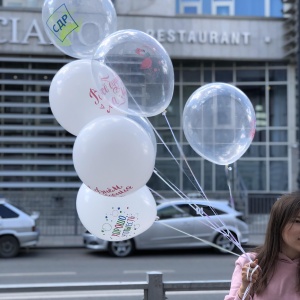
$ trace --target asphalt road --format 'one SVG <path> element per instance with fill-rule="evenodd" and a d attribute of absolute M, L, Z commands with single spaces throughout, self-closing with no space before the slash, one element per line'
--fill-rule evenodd
<path fill-rule="evenodd" d="M 11 259 L 0 259 L 0 284 L 24 284 L 57 283 L 126 282 L 147 281 L 147 272 L 154 271 L 163 272 L 163 281 L 187 281 L 210 280 L 230 280 L 236 258 L 234 255 L 216 254 L 208 250 L 154 251 L 144 251 L 127 258 L 114 258 L 105 253 L 96 253 L 84 248 L 39 248 L 22 252 L 18 257 Z M 0 294 L 1 300 L 34 299 L 82 299 L 139 300 L 143 299 L 142 291 L 128 291 L 75 292 L 63 292 L 51 294 L 42 293 L 38 294 Z M 191 300 L 208 299 L 212 300 L 223 299 L 226 292 L 213 292 L 176 292 L 167 294 L 168 300 Z"/>

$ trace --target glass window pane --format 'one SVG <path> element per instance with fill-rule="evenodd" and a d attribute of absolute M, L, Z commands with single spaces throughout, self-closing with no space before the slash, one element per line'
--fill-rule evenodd
<path fill-rule="evenodd" d="M 199 158 L 199 154 L 195 152 L 191 146 L 189 145 L 184 144 L 182 147 L 184 153 L 186 157 L 192 157 Z"/>
<path fill-rule="evenodd" d="M 179 127 L 180 125 L 180 111 L 179 86 L 175 84 L 173 96 L 172 100 L 167 108 L 167 112 L 166 116 L 169 122 L 172 127 Z M 167 127 L 168 125 L 165 118 L 162 114 L 159 114 L 148 119 L 155 127 Z"/>
<path fill-rule="evenodd" d="M 270 130 L 270 142 L 287 142 L 288 135 L 287 137 L 287 131 L 285 130 Z"/>
<path fill-rule="evenodd" d="M 211 83 L 212 81 L 212 71 L 210 70 L 204 70 L 204 82 L 207 83 Z"/>
<path fill-rule="evenodd" d="M 174 69 L 174 78 L 175 82 L 180 82 L 180 70 L 176 69 Z"/>
<path fill-rule="evenodd" d="M 201 81 L 200 70 L 200 69 L 198 70 L 183 70 L 182 73 L 182 78 L 184 82 L 199 82 Z"/>
<path fill-rule="evenodd" d="M 200 68 L 201 64 L 199 60 L 185 60 L 180 62 L 182 62 L 182 67 L 185 68 L 189 68 L 187 67 L 194 68 Z"/>
<path fill-rule="evenodd" d="M 276 145 L 274 146 L 270 146 L 270 156 L 273 157 L 287 157 L 288 155 L 288 150 L 287 146 L 281 145 Z"/>
<path fill-rule="evenodd" d="M 247 161 L 238 160 L 237 165 L 239 172 L 243 179 L 248 190 L 253 190 L 262 191 L 266 189 L 266 163 L 263 161 Z"/>
<path fill-rule="evenodd" d="M 256 81 L 265 81 L 265 70 L 237 70 L 236 75 L 237 79 L 237 82 L 241 82 Z"/>
<path fill-rule="evenodd" d="M 211 191 L 213 187 L 212 183 L 213 165 L 211 162 L 205 160 L 204 163 L 204 191 Z"/>
<path fill-rule="evenodd" d="M 287 70 L 285 69 L 281 70 L 269 70 L 269 81 L 286 81 L 287 79 Z"/>
<path fill-rule="evenodd" d="M 183 176 L 183 190 L 186 191 L 196 191 L 198 190 L 198 184 L 200 184 L 201 186 L 201 161 L 197 160 L 196 161 L 188 160 L 189 167 L 190 167 L 194 174 L 196 178 L 195 180 L 184 161 L 183 164 L 183 171 L 184 169 Z"/>
<path fill-rule="evenodd" d="M 173 144 L 175 145 L 176 143 L 174 139 L 173 135 L 169 128 L 164 128 L 166 129 L 157 129 L 157 132 L 159 136 L 160 137 L 156 136 L 157 143 L 162 143 L 162 141 L 167 144 Z M 179 138 L 179 130 L 173 130 L 173 132 L 178 142 Z"/>
<path fill-rule="evenodd" d="M 183 86 L 183 104 L 185 105 L 186 102 L 192 94 L 194 92 L 199 88 L 200 88 L 200 84 L 199 86 L 195 85 L 193 86 Z"/>
<path fill-rule="evenodd" d="M 233 71 L 231 70 L 216 70 L 215 73 L 215 78 L 216 82 L 232 82 L 233 80 Z"/>
<path fill-rule="evenodd" d="M 256 129 L 256 131 L 254 137 L 253 142 L 265 142 L 266 140 L 266 130 L 262 130 Z"/>
<path fill-rule="evenodd" d="M 265 146 L 254 145 L 250 145 L 250 146 L 243 156 L 244 157 L 266 157 L 266 146 L 264 145 Z"/>
<path fill-rule="evenodd" d="M 13 218 L 18 218 L 19 215 L 7 207 L 3 205 L 0 205 L 0 218 L 4 219 Z"/>
<path fill-rule="evenodd" d="M 170 187 L 163 181 L 170 182 L 179 188 L 179 168 L 176 162 L 172 159 L 173 160 L 156 160 L 156 168 L 158 171 L 160 175 L 160 177 L 154 173 L 153 174 L 147 184 L 149 187 L 156 191 L 161 191 L 165 190 L 170 191 Z"/>
<path fill-rule="evenodd" d="M 235 63 L 237 67 L 261 67 L 262 65 L 262 63 L 261 62 L 245 61 L 238 61 Z"/>
<path fill-rule="evenodd" d="M 219 15 L 228 15 L 226 16 L 230 15 L 230 10 L 228 6 L 218 6 L 216 10 L 216 14 Z"/>
<path fill-rule="evenodd" d="M 285 86 L 270 86 L 269 88 L 270 100 L 270 108 L 269 106 L 270 114 L 270 126 L 287 126 L 287 87 Z"/>
<path fill-rule="evenodd" d="M 233 62 L 231 61 L 215 61 L 214 63 L 216 68 L 223 67 L 223 68 L 225 67 L 232 68 L 233 66 Z"/>
<path fill-rule="evenodd" d="M 288 189 L 288 166 L 286 161 L 271 161 L 270 164 L 270 190 L 275 191 L 287 191 Z"/>
<path fill-rule="evenodd" d="M 251 102 L 254 108 L 256 115 L 256 127 L 266 127 L 267 125 L 266 103 L 265 98 L 265 86 L 247 86 L 239 85 L 238 88 L 242 90 L 247 96 Z"/>
<path fill-rule="evenodd" d="M 180 154 L 178 148 L 176 144 L 169 144 L 169 143 L 165 145 L 160 141 L 157 138 L 157 157 L 162 158 L 168 158 L 172 157 L 171 154 L 176 158 L 180 158 Z"/>
<path fill-rule="evenodd" d="M 220 191 L 221 190 L 228 190 L 229 188 L 227 184 L 227 178 L 225 168 L 225 166 L 217 165 L 215 166 L 216 176 L 216 190 Z"/>
<path fill-rule="evenodd" d="M 198 11 L 197 7 L 184 7 L 184 13 L 187 14 L 197 14 L 198 12 Z"/>

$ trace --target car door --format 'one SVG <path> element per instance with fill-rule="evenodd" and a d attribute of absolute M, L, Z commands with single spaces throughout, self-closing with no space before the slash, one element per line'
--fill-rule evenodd
<path fill-rule="evenodd" d="M 208 241 L 213 242 L 214 238 L 218 233 L 218 228 L 221 228 L 225 226 L 225 222 L 226 216 L 225 212 L 221 210 L 208 205 L 198 204 L 196 210 L 194 210 L 195 221 L 195 236 Z"/>
<path fill-rule="evenodd" d="M 188 247 L 190 243 L 194 242 L 194 238 L 184 233 L 192 235 L 194 234 L 194 217 L 190 213 L 190 208 L 188 204 L 176 204 L 172 203 L 159 208 L 157 213 L 159 220 L 155 221 L 153 225 L 149 229 L 139 236 L 136 237 L 136 242 L 139 248 L 171 248 Z"/>

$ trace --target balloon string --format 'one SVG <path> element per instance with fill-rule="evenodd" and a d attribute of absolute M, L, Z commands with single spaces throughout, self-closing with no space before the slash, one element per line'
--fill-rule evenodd
<path fill-rule="evenodd" d="M 224 252 L 224 251 L 239 257 L 240 255 L 233 252 L 229 250 L 223 248 L 217 245 L 206 240 L 204 240 L 198 237 L 192 235 L 188 233 L 178 229 L 165 223 L 159 222 L 158 223 L 160 224 L 182 233 L 186 235 L 201 241 L 207 244 Z"/>
<path fill-rule="evenodd" d="M 156 168 L 154 170 L 154 174 L 155 174 L 169 187 L 181 198 L 187 201 L 188 205 L 195 210 L 196 214 L 201 215 L 199 216 L 206 217 L 202 220 L 200 219 L 199 221 L 210 228 L 215 230 L 220 233 L 224 236 L 229 240 L 234 243 L 237 248 L 243 253 L 247 255 L 239 242 L 232 233 L 228 230 L 226 226 L 219 217 L 214 211 L 212 207 L 209 208 L 214 212 L 215 216 L 216 215 L 218 222 L 219 220 L 222 225 L 221 229 L 220 227 L 217 223 L 212 220 L 211 216 L 210 216 L 203 211 L 198 205 L 189 203 L 192 200 L 189 198 L 175 186 L 172 182 L 168 181 L 161 176 Z M 162 196 L 160 197 L 164 199 Z M 183 195 L 179 194 L 182 193 Z"/>
<path fill-rule="evenodd" d="M 157 136 L 160 140 L 171 156 L 177 164 L 180 170 L 189 178 L 188 174 L 186 172 L 182 167 L 169 148 L 163 140 L 159 133 L 157 131 L 151 123 L 150 123 L 152 127 L 152 128 Z M 200 196 L 206 199 L 207 199 L 204 193 L 202 194 L 201 192 Z M 191 181 L 192 185 L 194 186 L 196 190 L 198 190 L 197 186 Z"/>
<path fill-rule="evenodd" d="M 197 185 L 198 189 L 207 201 L 208 199 L 205 194 L 202 188 L 196 178 L 196 177 L 193 172 L 188 163 L 185 155 L 183 151 L 181 146 L 180 146 L 178 141 L 177 140 L 175 135 L 170 124 L 166 115 L 166 111 L 161 114 L 164 116 L 170 131 L 172 135 L 178 149 L 180 153 L 180 154 L 189 170 L 194 180 Z"/>
<path fill-rule="evenodd" d="M 174 190 L 170 183 L 169 183 L 162 177 L 158 174 L 157 170 L 154 170 L 154 173 L 164 182 L 176 193 L 183 199 L 185 200 L 189 200 L 190 203 L 191 201 L 190 199 L 186 197 L 187 198 L 182 197 L 176 190 Z M 217 224 L 214 224 L 209 217 L 208 223 L 212 225 L 209 227 L 223 234 L 225 232 L 222 232 L 222 231 Z M 197 205 L 188 203 L 191 208 L 195 210 L 196 213 L 202 216 L 204 216 L 203 212 L 201 212 L 201 207 L 200 209 Z M 204 223 L 206 225 L 208 224 L 205 222 L 201 222 Z M 210 217 L 207 215 L 206 215 L 206 216 Z"/>
<path fill-rule="evenodd" d="M 232 171 L 232 168 L 227 165 L 225 167 L 225 172 L 227 180 L 228 189 L 229 189 L 230 200 L 230 204 L 233 209 L 235 209 L 235 205 L 234 200 L 232 193 L 231 185 L 230 180 L 229 171 Z"/>
<path fill-rule="evenodd" d="M 250 282 L 245 291 L 243 296 L 242 300 L 245 300 L 247 297 L 253 284 Z"/>
<path fill-rule="evenodd" d="M 194 180 L 197 184 L 197 185 L 200 190 L 202 198 L 203 197 L 209 202 L 205 194 L 197 180 L 188 163 L 183 151 L 178 142 L 176 138 L 168 120 L 166 116 L 166 110 L 161 114 L 164 116 L 169 128 L 176 143 L 177 147 L 179 151 L 190 171 L 193 176 Z M 252 261 L 248 254 L 244 250 L 239 242 L 227 228 L 220 218 L 219 220 L 226 229 L 226 233 L 224 230 L 220 230 L 219 227 L 212 227 L 221 233 L 236 245 L 238 249 L 248 257 L 249 261 Z M 171 182 L 168 183 L 159 173 L 157 169 L 155 169 L 154 172 L 157 176 L 173 190 L 180 198 L 185 199 L 189 199 L 184 193 Z M 175 161 L 179 167 L 182 172 L 190 179 L 190 178 L 183 168 L 181 166 L 178 161 L 173 154 L 160 135 L 154 127 L 151 122 L 150 123 L 154 131 L 171 156 Z M 219 216 L 212 207 L 210 208 L 217 217 Z M 194 183 L 190 180 L 194 187 L 198 190 Z M 199 208 L 194 208 L 190 203 L 189 205 L 193 208 L 199 210 Z M 206 219 L 211 219 L 208 215 Z"/>
<path fill-rule="evenodd" d="M 238 241 L 236 239 L 231 232 L 227 229 L 226 233 L 224 230 L 222 231 L 224 236 L 225 236 L 235 244 L 242 252 L 242 253 L 246 253 L 245 252 Z M 179 163 L 176 159 L 173 154 L 163 140 L 154 127 L 152 126 L 154 130 L 157 135 L 169 152 L 185 175 L 189 178 L 189 177 L 186 173 L 182 168 Z M 166 120 L 169 126 L 169 128 L 174 138 L 178 148 L 182 156 L 185 158 L 185 156 L 178 142 L 167 119 Z M 214 214 L 216 215 L 223 227 L 223 228 L 227 228 L 223 221 L 219 218 L 218 217 L 218 215 L 213 208 L 214 207 L 210 207 Z M 202 189 L 191 169 L 189 168 L 191 172 L 194 177 L 195 181 L 198 185 L 202 192 Z M 204 195 L 206 200 L 209 202 L 209 201 L 205 195 L 204 191 L 201 195 Z M 180 189 L 176 188 L 176 190 L 177 195 L 179 190 L 180 192 Z M 162 179 L 166 184 L 166 182 L 160 175 L 160 179 Z M 188 167 L 189 167 L 186 158 L 185 161 Z M 166 113 L 164 112 L 165 117 L 166 119 Z M 174 189 L 169 185 L 170 186 L 174 192 Z M 158 175 L 157 171 L 155 175 Z M 188 198 L 187 196 L 184 197 Z M 172 182 L 171 185 L 173 185 Z"/>
<path fill-rule="evenodd" d="M 214 229 L 223 234 L 226 233 L 220 229 L 220 225 L 219 227 L 216 223 L 214 224 L 210 217 L 206 214 L 195 204 L 188 203 L 191 208 L 195 210 L 196 213 L 202 216 L 207 216 L 208 218 L 208 223 L 211 224 L 210 228 Z M 190 201 L 192 200 L 185 195 L 183 196 L 178 193 L 178 191 L 179 189 L 170 182 L 169 182 L 162 177 L 155 168 L 154 170 L 154 174 L 155 174 L 167 185 L 180 197 L 188 202 L 192 202 Z M 201 223 L 203 223 L 206 225 L 208 225 L 204 222 Z"/>
<path fill-rule="evenodd" d="M 175 135 L 170 124 L 166 115 L 166 111 L 165 111 L 161 114 L 164 116 L 167 123 L 170 131 L 173 137 L 177 147 L 181 155 L 181 156 L 184 160 L 184 161 L 190 172 L 193 177 L 193 178 L 197 185 L 200 190 L 201 194 L 204 195 L 205 199 L 208 201 L 209 201 L 204 192 L 201 186 L 197 180 L 188 163 L 185 155 L 180 145 L 177 140 Z M 219 220 L 224 227 L 226 228 L 226 226 L 220 218 Z M 211 209 L 214 213 L 217 217 L 218 215 L 212 207 L 211 208 Z M 232 234 L 230 235 L 233 237 L 231 238 L 236 240 Z M 187 176 L 188 178 L 190 177 L 188 176 Z"/>

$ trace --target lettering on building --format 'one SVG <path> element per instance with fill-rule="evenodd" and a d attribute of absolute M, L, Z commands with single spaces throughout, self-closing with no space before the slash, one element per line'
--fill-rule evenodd
<path fill-rule="evenodd" d="M 207 44 L 230 45 L 250 45 L 250 32 L 222 32 L 201 30 L 197 31 L 177 30 L 170 29 L 168 30 L 160 29 L 156 30 L 152 29 L 148 29 L 147 33 L 157 39 L 161 43 L 176 43 L 199 44 Z"/>

